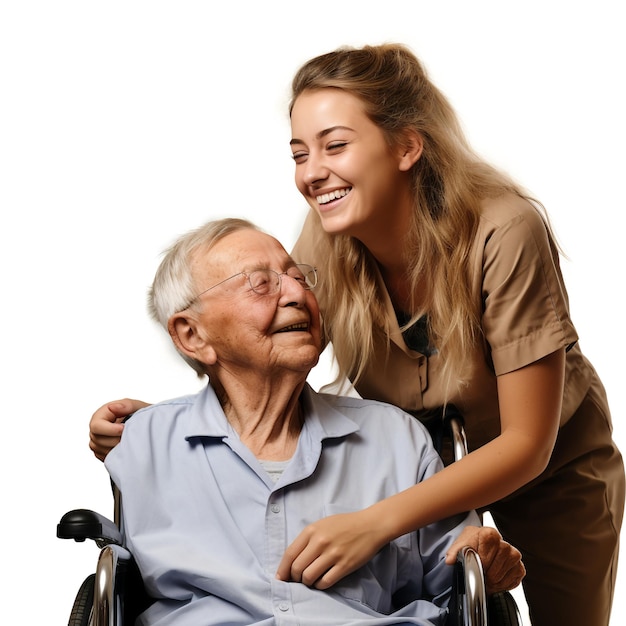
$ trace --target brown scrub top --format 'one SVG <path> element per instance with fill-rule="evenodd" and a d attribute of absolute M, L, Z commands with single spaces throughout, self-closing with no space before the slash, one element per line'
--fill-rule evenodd
<path fill-rule="evenodd" d="M 464 414 L 469 448 L 476 449 L 500 434 L 500 425 L 496 377 L 523 367 L 563 347 L 567 348 L 565 384 L 561 420 L 561 426 L 569 420 L 587 393 L 591 384 L 601 385 L 593 368 L 580 351 L 577 334 L 569 316 L 568 298 L 560 269 L 558 250 L 541 215 L 529 201 L 512 194 L 484 201 L 477 231 L 470 257 L 472 288 L 475 298 L 481 303 L 483 336 L 472 354 L 472 371 L 468 385 L 448 398 Z M 388 292 L 383 288 L 391 334 L 389 350 L 384 339 L 376 340 L 374 355 L 362 378 L 355 386 L 360 395 L 394 404 L 419 417 L 443 405 L 445 398 L 437 352 L 428 356 L 408 348 L 403 338 Z M 316 233 L 320 228 L 316 213 L 310 212 L 292 254 L 295 260 L 316 265 Z M 321 288 L 317 292 L 323 314 L 326 295 Z M 326 325 L 333 322 L 325 318 Z"/>

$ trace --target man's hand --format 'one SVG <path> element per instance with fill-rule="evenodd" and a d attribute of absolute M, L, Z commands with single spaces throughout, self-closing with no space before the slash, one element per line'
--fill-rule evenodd
<path fill-rule="evenodd" d="M 517 587 L 525 576 L 526 571 L 521 559 L 521 552 L 503 540 L 496 528 L 471 526 L 465 528 L 454 543 L 450 547 L 446 555 L 446 563 L 451 565 L 455 562 L 457 554 L 463 547 L 468 546 L 474 549 L 481 559 L 485 576 L 486 590 L 489 595 Z"/>
<path fill-rule="evenodd" d="M 137 400 L 123 399 L 107 403 L 100 407 L 92 416 L 90 422 L 90 438 L 89 447 L 97 458 L 103 462 L 109 451 L 119 443 L 123 429 L 123 424 L 121 423 L 126 416 L 148 405 L 147 403 Z"/>

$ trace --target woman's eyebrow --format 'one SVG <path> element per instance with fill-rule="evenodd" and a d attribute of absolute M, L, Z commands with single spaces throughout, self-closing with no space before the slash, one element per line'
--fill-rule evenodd
<path fill-rule="evenodd" d="M 353 129 L 349 127 L 340 125 L 338 125 L 325 129 L 316 134 L 315 138 L 320 139 L 337 130 L 353 131 Z M 304 141 L 296 138 L 292 138 L 289 145 L 300 144 L 304 144 Z"/>

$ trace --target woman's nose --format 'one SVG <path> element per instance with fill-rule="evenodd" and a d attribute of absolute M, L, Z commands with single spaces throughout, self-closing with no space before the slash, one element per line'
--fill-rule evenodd
<path fill-rule="evenodd" d="M 323 161 L 323 159 L 310 153 L 305 164 L 305 169 L 303 179 L 306 185 L 312 185 L 319 181 L 325 180 L 328 176 L 329 172 Z"/>

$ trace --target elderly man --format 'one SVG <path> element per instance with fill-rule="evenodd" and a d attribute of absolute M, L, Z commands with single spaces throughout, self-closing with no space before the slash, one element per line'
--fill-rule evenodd
<path fill-rule="evenodd" d="M 327 590 L 276 577 L 283 551 L 305 526 L 326 515 L 362 509 L 433 475 L 442 465 L 426 431 L 418 422 L 395 407 L 377 402 L 317 394 L 306 384 L 306 376 L 318 360 L 321 343 L 320 315 L 312 289 L 318 280 L 315 268 L 294 263 L 279 242 L 244 220 L 228 219 L 210 223 L 180 238 L 168 252 L 157 271 L 150 296 L 151 313 L 168 330 L 178 351 L 199 374 L 209 376 L 209 385 L 198 394 L 164 402 L 140 410 L 125 425 L 121 441 L 106 457 L 105 465 L 123 495 L 123 531 L 154 603 L 139 619 L 142 624 L 158 625 L 239 624 L 444 624 L 453 570 L 446 562 L 446 553 L 459 542 L 493 540 L 494 530 L 474 530 L 458 537 L 467 526 L 480 524 L 474 512 L 439 522 L 384 545 L 373 559 Z M 523 569 L 518 554 L 497 538 L 495 551 L 505 560 L 493 568 L 499 576 L 519 578 Z"/>

